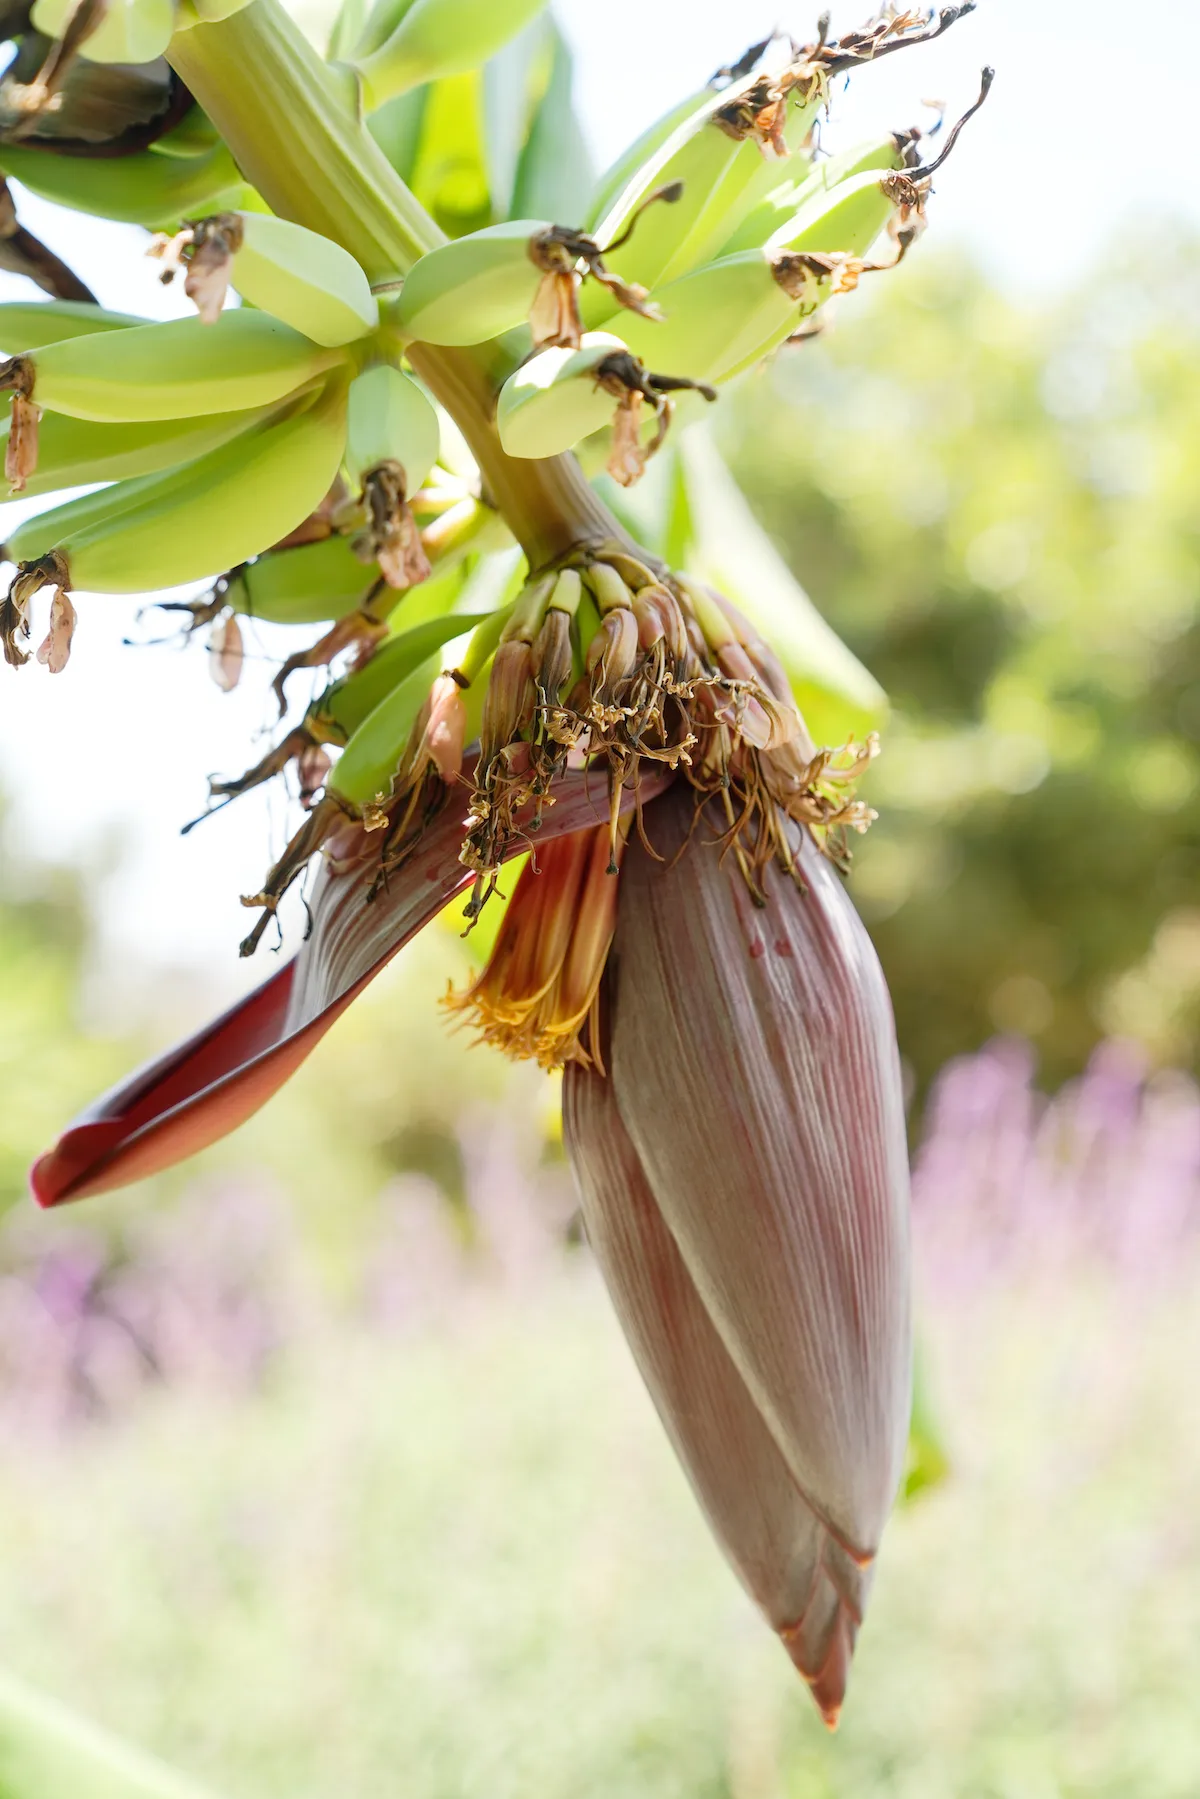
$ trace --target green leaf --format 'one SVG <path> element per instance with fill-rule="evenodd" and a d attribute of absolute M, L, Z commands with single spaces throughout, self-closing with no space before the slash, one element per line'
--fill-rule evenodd
<path fill-rule="evenodd" d="M 567 43 L 554 21 L 547 21 L 545 29 L 550 55 L 548 79 L 536 107 L 518 167 L 508 216 L 540 218 L 574 226 L 582 219 L 593 177 L 590 153 L 573 105 L 573 62 Z"/>
<path fill-rule="evenodd" d="M 681 436 L 678 452 L 679 490 L 668 535 L 669 558 L 720 589 L 763 633 L 783 663 L 815 743 L 836 744 L 879 727 L 889 713 L 884 690 L 818 611 L 757 521 L 707 433 L 694 429 Z"/>
<path fill-rule="evenodd" d="M 410 187 L 420 147 L 426 108 L 430 91 L 429 87 L 423 86 L 393 98 L 368 116 L 367 125 L 372 136 L 393 168 Z"/>
<path fill-rule="evenodd" d="M 513 202 L 518 168 L 540 95 L 547 85 L 553 52 L 546 20 L 538 18 L 486 63 L 483 73 L 484 135 L 493 219 L 497 222 L 508 217 L 543 215 L 515 212 Z"/>
<path fill-rule="evenodd" d="M 62 1705 L 7 1675 L 0 1674 L 0 1794 L 3 1799 L 213 1799 L 199 1788 L 158 1761 L 130 1747 Z"/>
<path fill-rule="evenodd" d="M 449 77 L 428 85 L 418 147 L 409 183 L 417 197 L 449 236 L 457 237 L 486 226 L 492 219 L 489 182 L 483 127 L 483 70 L 476 70 Z"/>

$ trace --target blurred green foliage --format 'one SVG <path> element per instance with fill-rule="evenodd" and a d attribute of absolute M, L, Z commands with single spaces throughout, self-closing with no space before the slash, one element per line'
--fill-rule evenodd
<path fill-rule="evenodd" d="M 1133 1034 L 1165 1061 L 1195 1061 L 1200 1013 L 1200 514 L 1200 249 L 1157 255 L 1154 283 L 1127 281 L 1116 263 L 1056 310 L 1039 313 L 1001 299 L 969 266 L 922 249 L 900 272 L 845 304 L 834 330 L 781 356 L 726 408 L 721 443 L 756 511 L 824 612 L 888 690 L 896 709 L 866 793 L 883 815 L 859 851 L 851 888 L 881 951 L 896 1002 L 901 1044 L 923 1085 L 946 1059 L 1005 1029 L 1032 1036 L 1051 1084 L 1079 1067 L 1100 1035 Z"/>
<path fill-rule="evenodd" d="M 1193 1799 L 1200 1786 L 1198 1541 L 1200 1439 L 1178 1427 L 1200 1341 L 1194 1254 L 1146 1304 L 1117 1281 L 981 1294 L 930 1311 L 930 1361 L 954 1428 L 954 1479 L 891 1521 L 840 1733 L 828 1736 L 788 1661 L 720 1561 L 631 1362 L 593 1270 L 577 1258 L 534 1279 L 444 1292 L 424 1327 L 315 1320 L 264 1389 L 237 1397 L 196 1386 L 161 1390 L 109 1428 L 58 1438 L 8 1432 L 0 1456 L 0 1595 L 11 1664 L 31 1680 L 232 1799 L 791 1799 Z M 1136 1324 L 1137 1355 L 1111 1324 L 1116 1307 Z"/>

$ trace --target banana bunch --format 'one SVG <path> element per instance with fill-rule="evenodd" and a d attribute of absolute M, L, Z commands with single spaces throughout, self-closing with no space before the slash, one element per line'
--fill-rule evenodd
<path fill-rule="evenodd" d="M 369 585 L 365 563 L 374 565 L 374 580 L 405 590 L 426 577 L 431 565 L 410 506 L 438 458 L 441 423 L 432 402 L 412 378 L 387 361 L 375 302 L 359 265 L 336 245 L 298 226 L 263 215 L 228 215 L 173 239 L 175 259 L 206 286 L 232 276 L 264 309 L 238 308 L 160 324 L 73 303 L 0 306 L 0 386 L 13 394 L 5 442 L 5 468 L 13 491 L 44 492 L 103 481 L 105 487 L 29 519 L 14 532 L 4 552 L 18 569 L 0 618 L 6 658 L 23 662 L 31 599 L 43 585 L 64 597 L 72 591 L 133 592 L 171 586 L 245 564 L 304 525 L 340 483 L 353 539 L 338 546 L 357 565 L 356 591 Z M 442 510 L 459 513 L 442 528 L 445 555 L 462 554 L 490 514 L 460 490 Z M 319 603 L 323 617 L 338 610 L 329 595 Z M 344 568 L 337 583 L 344 597 L 352 579 Z"/>
<path fill-rule="evenodd" d="M 810 143 L 833 73 L 932 34 L 906 14 L 888 26 L 830 44 L 823 38 L 771 70 L 759 66 L 771 43 L 756 46 L 736 69 L 647 132 L 598 185 L 583 229 L 515 218 L 468 233 L 426 254 L 410 269 L 393 310 L 398 330 L 414 341 L 446 346 L 518 340 L 516 328 L 527 323 L 533 350 L 500 387 L 496 421 L 504 449 L 518 459 L 556 456 L 601 429 L 612 432 L 608 471 L 624 486 L 636 481 L 660 443 L 676 407 L 715 397 L 715 389 L 762 360 L 789 338 L 810 333 L 825 302 L 856 287 L 864 271 L 895 266 L 923 226 L 933 176 L 974 108 L 959 121 L 938 161 L 920 167 L 916 130 L 888 133 L 825 160 L 813 160 Z M 660 198 L 671 202 L 647 228 L 634 229 L 644 209 Z M 886 232 L 892 243 L 882 260 L 871 261 L 873 247 Z M 620 247 L 621 276 L 611 275 L 603 259 Z"/>

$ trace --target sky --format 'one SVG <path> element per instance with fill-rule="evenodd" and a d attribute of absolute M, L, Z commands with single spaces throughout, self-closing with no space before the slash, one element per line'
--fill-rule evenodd
<path fill-rule="evenodd" d="M 229 696 L 210 684 L 199 647 L 124 648 L 122 639 L 165 636 L 166 621 L 137 617 L 138 601 L 85 596 L 71 666 L 57 678 L 32 665 L 18 673 L 0 666 L 0 787 L 10 803 L 9 835 L 35 854 L 89 867 L 97 889 L 102 933 L 94 986 L 106 1014 L 118 1005 L 132 966 L 189 964 L 228 992 L 265 977 L 270 961 L 240 965 L 235 951 L 248 919 L 236 896 L 253 889 L 287 833 L 284 809 L 271 795 L 250 795 L 185 839 L 178 828 L 203 808 L 208 772 L 237 773 L 260 753 L 271 718 L 264 696 L 269 658 L 294 647 L 294 636 L 254 630 L 248 679 Z M 833 97 L 830 142 L 920 122 L 922 99 L 943 100 L 954 117 L 974 99 L 985 62 L 997 70 L 992 96 L 937 179 L 929 236 L 966 244 L 1002 286 L 1033 304 L 1054 301 L 1096 264 L 1106 244 L 1164 214 L 1200 227 L 1200 187 L 1191 137 L 1200 54 L 1200 10 L 1186 0 L 1163 0 L 1132 10 L 1111 0 L 981 0 L 980 7 L 936 44 L 866 69 Z M 767 0 L 606 0 L 558 0 L 557 11 L 577 54 L 577 102 L 601 165 L 672 102 L 777 24 L 809 37 L 815 18 Z M 158 285 L 140 231 L 103 224 L 24 197 L 21 218 L 65 255 L 109 305 L 160 317 L 187 310 L 181 295 Z M 863 22 L 864 8 L 838 4 L 834 30 Z M 0 275 L 0 298 L 26 297 L 28 284 Z M 8 532 L 29 507 L 0 506 L 0 532 Z"/>

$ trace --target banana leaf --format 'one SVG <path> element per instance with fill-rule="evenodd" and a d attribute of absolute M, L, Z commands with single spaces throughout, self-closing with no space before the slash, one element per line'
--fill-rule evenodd
<path fill-rule="evenodd" d="M 574 226 L 582 217 L 593 178 L 591 157 L 573 102 L 574 68 L 570 50 L 558 26 L 550 19 L 543 27 L 548 55 L 547 79 L 533 115 L 517 169 L 509 216 L 539 218 Z"/>

